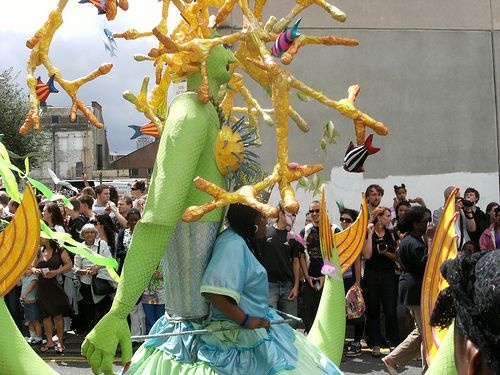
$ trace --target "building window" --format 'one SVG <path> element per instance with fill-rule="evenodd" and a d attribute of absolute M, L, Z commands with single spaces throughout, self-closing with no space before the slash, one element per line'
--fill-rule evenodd
<path fill-rule="evenodd" d="M 83 162 L 76 162 L 75 169 L 75 177 L 78 177 L 82 175 L 84 171 L 83 168 Z"/>
<path fill-rule="evenodd" d="M 102 170 L 103 168 L 103 146 L 102 144 L 98 144 L 97 147 L 97 170 Z"/>
<path fill-rule="evenodd" d="M 138 177 L 139 175 L 139 169 L 137 168 L 132 168 L 130 169 L 129 170 L 129 177 Z"/>
<path fill-rule="evenodd" d="M 51 124 L 59 124 L 59 116 L 51 116 Z"/>
<path fill-rule="evenodd" d="M 153 168 L 148 168 L 147 170 L 148 176 L 151 176 L 153 172 Z"/>

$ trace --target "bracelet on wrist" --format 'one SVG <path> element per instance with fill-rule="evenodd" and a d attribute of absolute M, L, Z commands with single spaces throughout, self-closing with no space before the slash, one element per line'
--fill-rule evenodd
<path fill-rule="evenodd" d="M 244 315 L 246 316 L 245 317 L 243 321 L 240 325 L 241 327 L 246 328 L 247 328 L 250 320 L 250 317 L 248 313 Z"/>

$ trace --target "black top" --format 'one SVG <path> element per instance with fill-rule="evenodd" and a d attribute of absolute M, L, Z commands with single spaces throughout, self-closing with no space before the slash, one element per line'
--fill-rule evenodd
<path fill-rule="evenodd" d="M 306 239 L 306 245 L 310 260 L 310 264 L 308 270 L 309 276 L 315 277 L 319 277 L 324 276 L 320 273 L 323 266 L 323 260 L 320 246 L 319 227 L 312 226 L 308 235 Z"/>
<path fill-rule="evenodd" d="M 395 253 L 396 247 L 393 235 L 391 231 L 385 228 L 385 233 L 383 237 L 379 237 L 375 232 L 373 232 L 372 239 L 372 255 L 370 259 L 366 260 L 365 266 L 365 270 L 370 270 L 380 272 L 390 271 L 394 272 L 395 268 L 395 262 L 390 259 L 384 255 L 381 255 L 378 251 L 377 244 L 383 240 L 387 245 L 387 251 L 391 253 Z"/>
<path fill-rule="evenodd" d="M 261 262 L 266 269 L 269 282 L 285 282 L 290 281 L 293 283 L 294 279 L 292 263 L 294 258 L 299 258 L 299 248 L 298 246 L 290 244 L 287 239 L 288 231 L 277 229 L 272 226 L 267 229 L 266 238 L 261 255 Z"/>
<path fill-rule="evenodd" d="M 89 220 L 89 219 L 82 215 L 80 215 L 75 218 L 70 218 L 70 219 L 67 226 L 68 228 L 68 232 L 75 241 L 79 242 L 83 242 L 83 241 L 80 237 L 80 232 L 82 228 Z"/>
<path fill-rule="evenodd" d="M 422 283 L 428 256 L 428 250 L 422 238 L 409 234 L 400 242 L 399 254 L 403 271 L 400 277 L 399 289 L 400 299 L 401 303 L 405 305 L 414 305 L 419 306 L 420 302 Z"/>
<path fill-rule="evenodd" d="M 470 239 L 478 244 L 481 236 L 484 231 L 488 226 L 489 221 L 487 215 L 478 207 L 476 207 L 476 211 L 474 212 L 473 213 L 473 217 L 476 224 L 476 228 L 475 232 L 469 232 Z"/>

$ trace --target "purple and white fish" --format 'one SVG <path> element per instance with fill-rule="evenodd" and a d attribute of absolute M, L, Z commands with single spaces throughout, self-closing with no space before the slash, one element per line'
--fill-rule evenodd
<path fill-rule="evenodd" d="M 272 54 L 278 58 L 282 56 L 282 54 L 288 50 L 295 39 L 301 35 L 301 33 L 297 31 L 298 26 L 301 21 L 300 17 L 294 24 L 290 30 L 286 28 L 279 36 L 276 40 L 271 50 Z"/>
<path fill-rule="evenodd" d="M 352 142 L 350 142 L 344 158 L 343 166 L 346 171 L 351 172 L 359 173 L 364 171 L 363 165 L 368 156 L 374 154 L 381 149 L 372 146 L 373 134 L 370 134 L 365 141 L 364 145 L 358 146 L 354 146 Z"/>

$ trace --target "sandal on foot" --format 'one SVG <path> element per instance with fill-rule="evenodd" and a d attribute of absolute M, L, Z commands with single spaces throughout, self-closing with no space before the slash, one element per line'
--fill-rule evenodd
<path fill-rule="evenodd" d="M 55 350 L 55 352 L 59 354 L 63 354 L 65 349 L 65 347 L 63 346 L 56 346 L 54 350 Z"/>
<path fill-rule="evenodd" d="M 380 358 L 381 356 L 380 347 L 378 346 L 374 346 L 376 347 L 373 347 L 371 352 L 371 356 L 375 358 Z"/>
<path fill-rule="evenodd" d="M 54 349 L 55 346 L 54 345 L 50 346 L 44 345 L 41 347 L 40 348 L 40 352 L 44 353 L 49 351 L 50 350 Z"/>
<path fill-rule="evenodd" d="M 396 367 L 392 365 L 387 361 L 386 357 L 385 356 L 382 360 L 386 368 L 386 371 L 391 375 L 397 375 L 397 371 Z"/>

